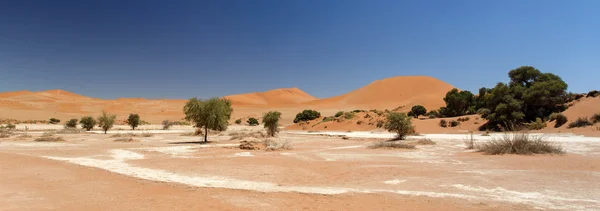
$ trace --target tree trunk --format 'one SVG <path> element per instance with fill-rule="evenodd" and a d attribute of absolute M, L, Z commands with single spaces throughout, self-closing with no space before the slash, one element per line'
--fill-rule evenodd
<path fill-rule="evenodd" d="M 207 140 L 208 130 L 206 126 L 205 128 L 205 135 L 204 133 L 205 142 L 209 142 Z"/>
<path fill-rule="evenodd" d="M 107 134 L 107 130 L 104 130 L 105 134 Z"/>

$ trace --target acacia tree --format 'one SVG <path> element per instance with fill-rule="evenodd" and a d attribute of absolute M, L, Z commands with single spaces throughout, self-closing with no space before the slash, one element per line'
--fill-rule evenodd
<path fill-rule="evenodd" d="M 414 132 L 414 127 L 412 126 L 411 117 L 404 113 L 400 113 L 392 112 L 388 114 L 387 119 L 385 123 L 384 128 L 391 132 L 393 132 L 397 134 L 396 138 L 400 140 L 405 140 L 406 136 Z"/>
<path fill-rule="evenodd" d="M 96 125 L 96 120 L 91 116 L 84 116 L 86 117 L 82 117 L 80 121 L 81 127 L 89 131 Z"/>
<path fill-rule="evenodd" d="M 116 119 L 116 115 L 108 113 L 107 113 L 104 111 L 103 111 L 101 116 L 98 117 L 98 123 L 104 131 L 105 135 L 106 134 L 108 130 L 112 128 L 114 124 Z"/>
<path fill-rule="evenodd" d="M 416 105 L 411 108 L 411 114 L 416 118 L 417 118 L 421 115 L 425 115 L 427 112 L 426 108 L 424 106 L 420 105 Z"/>
<path fill-rule="evenodd" d="M 231 118 L 231 114 L 233 110 L 231 106 L 231 102 L 227 99 L 223 98 L 213 98 L 206 100 L 202 100 L 195 98 L 191 98 L 185 105 L 183 109 L 185 115 L 186 115 L 185 119 L 194 123 L 196 128 L 200 128 L 204 127 L 205 130 L 204 135 L 204 139 L 207 143 L 208 130 L 223 131 L 227 129 L 229 119 Z"/>
<path fill-rule="evenodd" d="M 442 115 L 449 117 L 461 116 L 467 114 L 470 110 L 473 114 L 476 110 L 474 100 L 474 96 L 471 92 L 467 91 L 460 91 L 455 88 L 445 94 L 444 100 L 447 106 L 440 108 Z"/>
<path fill-rule="evenodd" d="M 279 124 L 280 123 L 278 123 L 281 118 L 281 113 L 277 111 L 271 111 L 263 115 L 262 120 L 265 129 L 267 129 L 267 134 L 270 136 L 274 137 L 277 132 L 279 132 L 279 127 L 278 129 Z"/>
<path fill-rule="evenodd" d="M 132 130 L 136 130 L 135 129 L 140 123 L 140 116 L 137 114 L 130 114 L 127 120 L 127 124 L 131 126 Z"/>

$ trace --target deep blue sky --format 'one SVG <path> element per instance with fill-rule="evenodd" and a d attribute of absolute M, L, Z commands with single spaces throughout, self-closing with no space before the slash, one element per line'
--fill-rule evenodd
<path fill-rule="evenodd" d="M 107 98 L 129 97 L 170 98 L 210 97 L 296 86 L 317 97 L 328 97 L 345 93 L 382 78 L 404 75 L 426 75 L 436 77 L 462 89 L 475 91 L 481 86 L 492 87 L 497 81 L 508 81 L 507 71 L 522 65 L 533 65 L 542 71 L 558 74 L 568 83 L 570 91 L 583 92 L 600 88 L 600 1 L 593 0 L 583 1 L 521 0 L 505 1 L 482 0 L 462 1 L 367 1 L 274 0 L 208 1 L 109 1 L 24 0 L 0 2 L 0 91 L 62 89 L 94 97 Z"/>

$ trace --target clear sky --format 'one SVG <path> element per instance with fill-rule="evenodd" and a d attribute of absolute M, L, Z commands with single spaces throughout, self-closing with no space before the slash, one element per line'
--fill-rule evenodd
<path fill-rule="evenodd" d="M 317 97 L 329 97 L 345 93 L 382 78 L 406 75 L 426 75 L 438 78 L 459 88 L 474 91 L 483 86 L 490 87 L 499 81 L 508 81 L 507 71 L 522 65 L 532 65 L 544 72 L 551 72 L 563 77 L 572 92 L 586 92 L 600 87 L 600 0 L 542 0 L 400 1 L 306 0 L 172 1 L 54 0 L 0 1 L 0 91 L 62 89 L 89 96 L 103 98 L 134 97 L 186 99 L 192 97 L 207 97 L 267 90 L 286 87 L 297 87 Z"/>

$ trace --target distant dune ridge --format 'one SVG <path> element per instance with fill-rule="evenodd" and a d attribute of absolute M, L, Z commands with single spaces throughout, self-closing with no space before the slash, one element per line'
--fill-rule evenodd
<path fill-rule="evenodd" d="M 225 96 L 225 98 L 231 100 L 233 105 L 258 105 L 281 106 L 290 105 L 318 100 L 319 99 L 295 87 L 291 88 L 284 88 L 271 90 L 264 92 L 256 92 L 250 93 Z"/>

